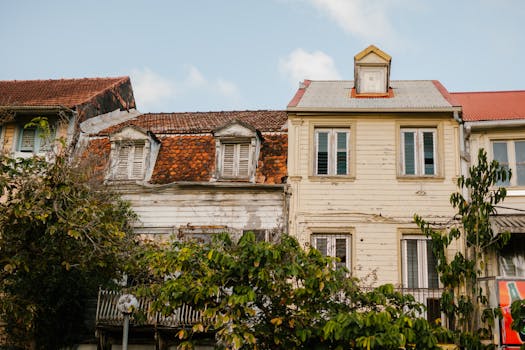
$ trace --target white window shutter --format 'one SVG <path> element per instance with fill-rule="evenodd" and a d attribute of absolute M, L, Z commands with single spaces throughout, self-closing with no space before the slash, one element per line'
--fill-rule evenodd
<path fill-rule="evenodd" d="M 225 144 L 223 145 L 222 170 L 222 175 L 226 177 L 231 177 L 235 176 L 235 164 L 234 166 L 235 158 L 235 144 Z"/>
<path fill-rule="evenodd" d="M 134 146 L 133 159 L 131 173 L 131 178 L 136 179 L 142 179 L 144 174 L 144 144 L 135 144 Z"/>
<path fill-rule="evenodd" d="M 241 177 L 245 177 L 249 176 L 250 153 L 250 144 L 246 143 L 242 144 L 237 145 L 239 150 L 238 163 L 238 172 L 237 176 Z"/>
<path fill-rule="evenodd" d="M 131 146 L 127 145 L 122 145 L 119 149 L 115 173 L 115 177 L 118 179 L 127 179 L 129 176 L 128 169 L 129 161 L 129 157 L 131 149 Z"/>

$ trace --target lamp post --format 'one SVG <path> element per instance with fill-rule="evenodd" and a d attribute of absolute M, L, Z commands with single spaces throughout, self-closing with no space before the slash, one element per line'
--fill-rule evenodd
<path fill-rule="evenodd" d="M 134 295 L 130 294 L 124 294 L 118 299 L 117 306 L 118 310 L 123 313 L 124 317 L 123 331 L 122 350 L 128 350 L 128 342 L 129 322 L 130 316 L 133 312 L 138 306 L 138 301 Z"/>

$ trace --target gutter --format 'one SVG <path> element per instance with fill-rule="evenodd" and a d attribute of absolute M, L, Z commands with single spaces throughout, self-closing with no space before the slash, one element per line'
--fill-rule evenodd
<path fill-rule="evenodd" d="M 134 181 L 108 181 L 107 184 L 110 187 L 116 187 L 122 193 L 132 193 L 138 191 L 137 193 L 152 192 L 159 191 L 167 189 L 186 188 L 192 187 L 196 188 L 219 189 L 236 189 L 255 190 L 282 191 L 284 192 L 286 184 L 269 184 L 234 182 L 235 183 L 227 182 L 194 182 L 188 181 L 174 182 L 167 184 L 153 184 L 146 182 Z"/>
<path fill-rule="evenodd" d="M 467 132 L 473 129 L 475 130 L 480 129 L 480 130 L 498 127 L 502 128 L 509 127 L 518 127 L 525 126 L 525 117 L 522 119 L 517 119 L 499 120 L 481 121 L 465 122 L 465 126 L 467 130 Z"/>
<path fill-rule="evenodd" d="M 333 108 L 325 107 L 327 108 L 319 107 L 289 107 L 285 110 L 288 112 L 305 113 L 331 112 L 364 113 L 374 113 L 381 112 L 385 113 L 398 112 L 461 112 L 461 107 L 449 107 L 409 108 L 400 107 L 370 108 Z"/>

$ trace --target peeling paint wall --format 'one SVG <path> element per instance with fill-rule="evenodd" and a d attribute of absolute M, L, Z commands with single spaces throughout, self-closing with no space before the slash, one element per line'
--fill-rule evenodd
<path fill-rule="evenodd" d="M 195 227 L 226 227 L 225 231 L 231 231 L 236 234 L 240 234 L 246 230 L 266 230 L 273 233 L 282 233 L 284 222 L 284 192 L 282 188 L 260 189 L 210 187 L 206 188 L 187 188 L 175 186 L 168 188 L 142 191 L 136 190 L 124 194 L 124 198 L 130 201 L 133 208 L 138 215 L 140 222 L 137 226 L 137 232 L 145 234 L 158 234 L 166 236 L 170 234 L 177 233 L 180 228 Z"/>

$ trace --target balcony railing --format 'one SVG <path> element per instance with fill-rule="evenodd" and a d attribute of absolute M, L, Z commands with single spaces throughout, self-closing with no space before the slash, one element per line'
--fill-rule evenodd
<path fill-rule="evenodd" d="M 186 305 L 179 308 L 170 316 L 165 316 L 158 312 L 151 312 L 151 300 L 144 298 L 139 298 L 139 311 L 146 316 L 145 319 L 137 319 L 131 318 L 132 324 L 143 326 L 150 326 L 174 328 L 180 328 L 193 325 L 202 321 L 199 312 Z M 99 290 L 96 315 L 96 321 L 98 326 L 121 326 L 124 320 L 124 316 L 117 308 L 117 302 L 122 293 L 115 291 Z M 426 306 L 426 310 L 422 312 L 421 316 L 433 321 L 437 318 L 444 321 L 444 318 L 440 311 L 439 302 L 443 289 L 415 288 L 400 288 L 397 290 L 404 294 L 409 294 L 413 295 L 416 301 Z"/>
<path fill-rule="evenodd" d="M 174 328 L 180 328 L 193 325 L 201 321 L 200 312 L 193 310 L 189 305 L 184 305 L 176 310 L 171 316 L 165 316 L 158 312 L 151 312 L 151 301 L 146 298 L 138 298 L 139 305 L 138 310 L 146 316 L 144 320 L 140 319 L 131 318 L 132 324 L 143 326 L 158 326 Z M 124 320 L 124 316 L 117 308 L 117 302 L 122 293 L 116 291 L 100 290 L 98 297 L 96 316 L 96 322 L 98 326 L 104 325 L 109 326 L 121 326 Z"/>
<path fill-rule="evenodd" d="M 437 319 L 441 320 L 444 326 L 444 316 L 440 310 L 440 299 L 444 289 L 422 288 L 399 288 L 398 291 L 405 295 L 409 294 L 414 296 L 415 300 L 420 303 L 426 306 L 426 310 L 421 313 L 420 316 L 423 317 L 432 322 Z"/>

